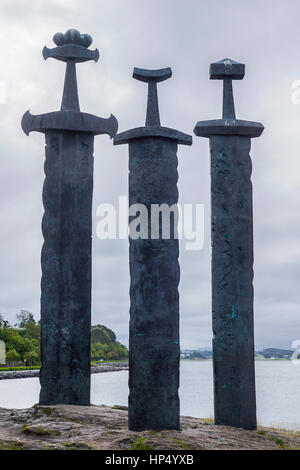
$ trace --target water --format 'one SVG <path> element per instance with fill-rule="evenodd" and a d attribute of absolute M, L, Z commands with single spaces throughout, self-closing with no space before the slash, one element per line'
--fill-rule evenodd
<path fill-rule="evenodd" d="M 289 361 L 256 361 L 256 370 L 257 408 L 258 421 L 260 425 L 300 430 L 300 411 L 299 402 L 300 380 L 300 367 Z M 205 418 L 213 417 L 212 361 L 182 361 L 181 366 L 181 385 L 180 389 L 181 407 L 181 415 Z M 92 404 L 119 405 L 127 405 L 128 387 L 128 371 L 110 372 L 92 375 L 92 385 L 91 400 Z M 24 408 L 29 407 L 38 402 L 39 390 L 39 381 L 37 377 L 27 379 L 5 380 L 0 381 L 0 407 L 11 408 Z"/>

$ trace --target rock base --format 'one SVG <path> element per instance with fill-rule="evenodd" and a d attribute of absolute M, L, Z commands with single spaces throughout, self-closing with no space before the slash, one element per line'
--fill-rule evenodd
<path fill-rule="evenodd" d="M 0 450 L 128 450 L 132 449 L 165 450 L 266 450 L 293 449 L 300 448 L 300 433 L 263 428 L 256 431 L 248 431 L 227 426 L 217 426 L 199 418 L 181 417 L 181 431 L 155 431 L 133 432 L 128 430 L 128 414 L 126 408 L 122 407 L 92 406 L 88 407 L 59 405 L 51 407 L 42 407 L 37 405 L 29 409 L 17 410 L 0 408 Z"/>

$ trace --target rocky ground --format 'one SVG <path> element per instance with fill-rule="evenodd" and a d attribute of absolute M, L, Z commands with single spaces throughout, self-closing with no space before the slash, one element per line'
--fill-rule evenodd
<path fill-rule="evenodd" d="M 121 407 L 111 407 L 101 406 L 81 407 L 60 405 L 51 407 L 41 407 L 37 405 L 29 409 L 17 410 L 11 410 L 0 408 L 0 449 L 5 450 L 100 450 L 124 450 L 129 449 L 144 450 L 200 450 L 221 449 L 234 450 L 238 449 L 261 450 L 300 449 L 300 433 L 288 432 L 260 427 L 258 431 L 247 431 L 230 427 L 216 426 L 204 420 L 188 417 L 181 417 L 182 431 L 160 431 L 130 432 L 127 428 L 127 410 Z"/>

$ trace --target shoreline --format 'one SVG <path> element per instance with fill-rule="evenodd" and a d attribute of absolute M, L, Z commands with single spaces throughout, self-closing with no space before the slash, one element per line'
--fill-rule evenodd
<path fill-rule="evenodd" d="M 40 371 L 39 369 L 37 370 L 31 370 L 9 371 L 4 371 L 0 372 L 0 380 L 7 380 L 27 378 L 34 378 L 39 377 Z M 128 370 L 128 363 L 110 363 L 112 364 L 96 366 L 91 366 L 91 374 L 95 374 L 99 373 L 119 371 Z"/>
<path fill-rule="evenodd" d="M 18 379 L 25 378 L 34 378 L 39 377 L 40 369 L 26 369 L 28 370 L 6 371 L 0 371 L 0 380 Z M 129 370 L 128 362 L 114 362 L 110 363 L 105 363 L 102 365 L 95 366 L 91 366 L 91 374 L 119 371 L 125 370 Z M 262 362 L 292 362 L 287 359 L 281 359 L 277 360 L 273 359 L 261 359 L 255 358 L 255 361 Z M 180 362 L 212 362 L 211 358 L 206 359 L 193 360 L 187 359 L 181 359 Z"/>

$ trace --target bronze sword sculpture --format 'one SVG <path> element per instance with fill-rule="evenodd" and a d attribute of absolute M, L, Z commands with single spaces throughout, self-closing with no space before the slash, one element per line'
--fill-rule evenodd
<path fill-rule="evenodd" d="M 192 145 L 192 137 L 179 131 L 161 126 L 160 121 L 157 94 L 157 83 L 170 78 L 172 74 L 171 69 L 149 70 L 135 68 L 133 75 L 135 79 L 148 83 L 148 99 L 146 125 L 118 134 L 114 140 L 114 145 L 129 144 L 129 205 L 142 204 L 147 210 L 148 217 L 144 229 L 144 234 L 136 238 L 130 229 L 130 274 L 131 278 L 130 297 L 129 380 L 129 429 L 135 431 L 150 429 L 180 429 L 179 398 L 178 394 L 180 348 L 179 343 L 179 299 L 178 288 L 180 273 L 178 259 L 179 251 L 176 222 L 171 226 L 169 237 L 164 239 L 163 221 L 153 221 L 151 215 L 152 205 L 165 205 L 169 208 L 177 207 L 178 197 L 177 149 L 179 144 Z"/>
<path fill-rule="evenodd" d="M 76 74 L 76 63 L 93 60 L 97 63 L 99 56 L 98 50 L 89 50 L 93 38 L 86 34 L 81 35 L 77 30 L 69 30 L 65 34 L 57 33 L 53 39 L 57 47 L 52 49 L 44 48 L 43 53 L 45 60 L 51 57 L 67 64 L 61 111 L 34 116 L 27 111 L 22 119 L 22 128 L 27 135 L 32 131 L 45 133 L 46 143 L 45 180 L 43 192 L 43 200 L 45 211 L 42 224 L 44 239 L 41 261 L 42 267 L 41 298 L 41 354 L 42 364 L 40 376 L 41 387 L 40 404 L 44 405 L 59 404 L 90 405 L 90 360 L 91 292 L 91 252 L 93 173 L 93 148 L 94 136 L 107 133 L 111 138 L 116 134 L 118 126 L 116 118 L 112 114 L 108 120 L 80 112 Z"/>
<path fill-rule="evenodd" d="M 256 409 L 254 363 L 253 294 L 253 226 L 251 173 L 252 165 L 250 156 L 251 138 L 260 136 L 264 129 L 261 123 L 237 120 L 235 114 L 232 86 L 232 79 L 243 79 L 245 72 L 245 65 L 228 59 L 211 64 L 210 71 L 210 78 L 224 80 L 223 97 L 223 119 L 197 122 L 194 132 L 196 136 L 210 137 L 211 168 L 212 256 L 212 291 L 213 335 L 214 393 L 215 423 L 251 429 L 256 429 Z"/>

